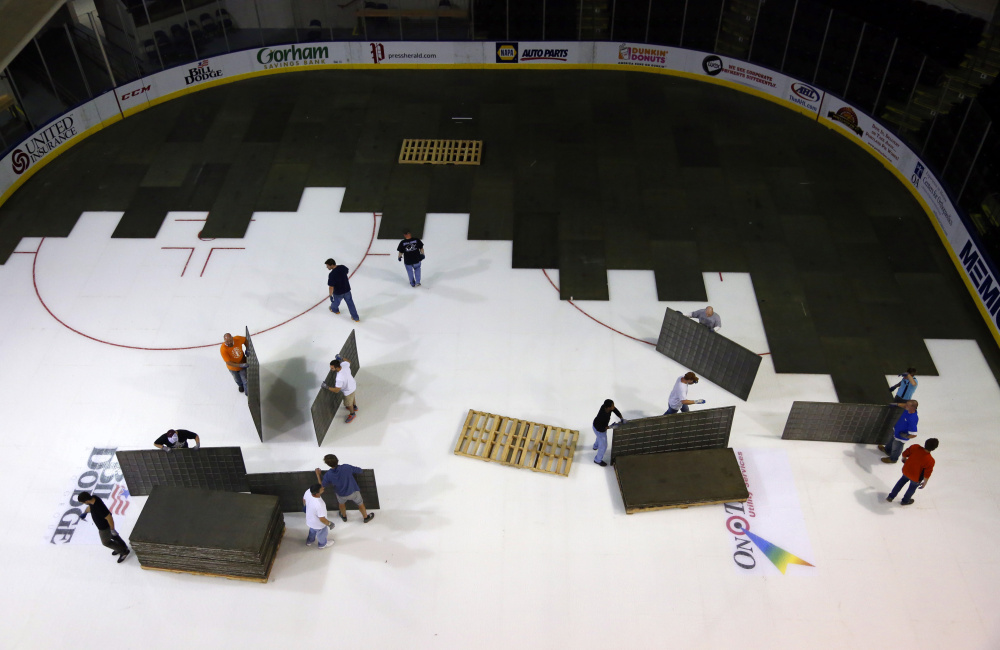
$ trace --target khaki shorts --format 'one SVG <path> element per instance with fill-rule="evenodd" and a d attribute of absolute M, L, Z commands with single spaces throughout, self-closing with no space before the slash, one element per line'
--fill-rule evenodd
<path fill-rule="evenodd" d="M 363 505 L 362 497 L 360 491 L 355 491 L 354 493 L 344 496 L 337 495 L 337 499 L 339 504 L 344 504 L 349 501 L 352 501 L 359 506 Z"/>
<path fill-rule="evenodd" d="M 353 411 L 355 405 L 355 401 L 356 391 L 348 395 L 343 395 L 343 404 L 349 411 Z"/>

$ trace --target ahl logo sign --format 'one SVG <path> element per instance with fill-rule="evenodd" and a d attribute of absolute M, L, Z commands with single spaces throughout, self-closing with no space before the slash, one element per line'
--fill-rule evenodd
<path fill-rule="evenodd" d="M 100 544 L 99 536 L 95 527 L 88 521 L 81 521 L 87 506 L 79 502 L 78 497 L 81 492 L 89 492 L 102 499 L 115 518 L 117 528 L 120 517 L 125 516 L 130 504 L 128 491 L 119 465 L 115 456 L 116 448 L 93 448 L 87 461 L 87 469 L 76 478 L 74 487 L 66 496 L 65 500 L 48 531 L 46 542 L 50 544 Z"/>
<path fill-rule="evenodd" d="M 499 63 L 518 63 L 518 43 L 514 42 L 515 43 L 497 43 L 496 62 Z"/>
<path fill-rule="evenodd" d="M 708 55 L 703 61 L 702 66 L 705 73 L 711 76 L 718 76 L 723 70 L 723 61 L 718 55 Z"/>
<path fill-rule="evenodd" d="M 811 574 L 815 572 L 814 564 L 759 535 L 756 529 L 763 529 L 769 538 L 782 540 L 784 545 L 808 556 L 808 538 L 798 502 L 790 465 L 784 452 L 771 450 L 748 450 L 736 452 L 741 472 L 750 496 L 745 503 L 737 502 L 724 504 L 726 532 L 733 538 L 732 563 L 738 573 L 764 575 L 777 573 L 786 574 L 790 564 L 805 567 L 796 573 Z M 751 520 L 755 529 L 751 531 Z M 765 563 L 760 556 L 767 558 Z"/>
<path fill-rule="evenodd" d="M 223 76 L 222 70 L 212 70 L 209 64 L 209 60 L 207 59 L 198 63 L 196 67 L 188 70 L 188 74 L 185 78 L 185 85 L 189 85 L 200 82 Z"/>
<path fill-rule="evenodd" d="M 801 82 L 796 82 L 791 85 L 791 92 L 796 96 L 807 102 L 818 102 L 821 97 L 820 92 L 814 88 Z"/>
<path fill-rule="evenodd" d="M 521 62 L 549 60 L 550 61 L 567 61 L 569 52 L 568 49 L 526 49 L 521 54 L 520 58 Z"/>
<path fill-rule="evenodd" d="M 373 63 L 377 64 L 385 59 L 385 49 L 383 44 L 379 43 L 370 43 L 370 47 Z"/>
<path fill-rule="evenodd" d="M 73 116 L 68 116 L 53 123 L 46 128 L 38 132 L 23 143 L 22 147 L 15 150 L 11 157 L 12 170 L 16 175 L 20 175 L 26 171 L 30 165 L 36 162 L 53 150 L 77 135 Z"/>
<path fill-rule="evenodd" d="M 257 51 L 256 58 L 257 62 L 269 69 L 307 65 L 324 64 L 329 57 L 329 48 L 324 46 L 304 47 L 291 46 L 283 49 L 264 48 Z"/>

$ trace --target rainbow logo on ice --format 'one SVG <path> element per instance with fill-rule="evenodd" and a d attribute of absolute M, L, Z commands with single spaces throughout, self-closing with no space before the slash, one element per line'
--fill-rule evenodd
<path fill-rule="evenodd" d="M 736 535 L 745 535 L 769 560 L 782 574 L 786 573 L 788 565 L 792 564 L 813 567 L 814 565 L 751 532 L 747 520 L 740 516 L 733 516 L 727 520 L 726 525 L 730 532 Z M 742 568 L 752 568 L 750 565 Z M 746 551 L 739 551 L 745 554 Z"/>

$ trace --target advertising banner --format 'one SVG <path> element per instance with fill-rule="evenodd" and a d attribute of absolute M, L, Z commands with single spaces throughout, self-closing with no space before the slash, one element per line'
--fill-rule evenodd
<path fill-rule="evenodd" d="M 912 151 L 898 138 L 887 129 L 856 107 L 834 96 L 826 94 L 820 112 L 820 121 L 841 131 L 855 136 L 908 177 L 910 169 L 916 158 Z"/>
<path fill-rule="evenodd" d="M 114 92 L 110 92 L 77 107 L 53 120 L 36 131 L 0 160 L 0 195 L 5 194 L 8 189 L 22 179 L 29 177 L 57 151 L 76 139 L 89 129 L 100 125 L 103 121 L 115 118 L 118 113 Z"/>
<path fill-rule="evenodd" d="M 812 562 L 814 558 L 797 494 L 790 464 L 784 450 L 743 449 L 734 450 L 749 493 L 747 502 L 724 503 L 725 535 L 731 539 L 730 558 L 734 571 L 744 575 L 790 575 L 809 576 L 816 575 L 817 570 Z"/>
<path fill-rule="evenodd" d="M 517 66 L 523 64 L 542 65 L 588 65 L 594 63 L 594 43 L 582 42 L 545 42 L 502 41 L 498 42 L 486 42 L 484 53 L 485 64 Z"/>
<path fill-rule="evenodd" d="M 391 41 L 377 42 L 350 42 L 350 60 L 352 64 L 361 65 L 444 65 L 460 63 L 478 63 L 481 59 L 481 49 L 478 44 L 459 44 L 450 42 L 395 42 Z M 459 49 L 455 45 L 463 45 Z"/>
<path fill-rule="evenodd" d="M 147 78 L 147 83 L 152 87 L 145 92 L 150 102 L 165 98 L 176 93 L 181 93 L 196 89 L 200 86 L 244 74 L 250 71 L 249 59 L 257 50 L 252 50 L 217 56 L 190 63 L 163 71 Z"/>
<path fill-rule="evenodd" d="M 78 474 L 72 478 L 72 487 L 64 493 L 44 536 L 44 543 L 52 545 L 81 544 L 101 544 L 99 534 L 90 517 L 83 519 L 87 506 L 77 499 L 81 492 L 88 492 L 101 499 L 111 514 L 118 529 L 131 517 L 130 496 L 120 467 L 115 455 L 116 447 L 92 448 L 85 465 L 81 466 Z"/>
<path fill-rule="evenodd" d="M 303 69 L 316 66 L 346 64 L 350 62 L 350 45 L 345 42 L 329 43 L 310 43 L 295 45 L 270 46 L 248 51 L 249 61 L 249 71 L 281 70 L 294 68 Z"/>
<path fill-rule="evenodd" d="M 631 67 L 684 71 L 688 69 L 688 57 L 697 53 L 684 49 L 646 44 L 599 42 L 594 45 L 594 63 L 600 65 L 613 65 Z"/>

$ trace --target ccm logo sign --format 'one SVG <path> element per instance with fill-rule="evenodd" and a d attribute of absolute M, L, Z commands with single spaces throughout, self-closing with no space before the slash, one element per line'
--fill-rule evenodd
<path fill-rule="evenodd" d="M 130 92 L 122 94 L 120 98 L 123 101 L 130 99 L 147 92 L 151 89 L 151 86 L 144 86 Z"/>

